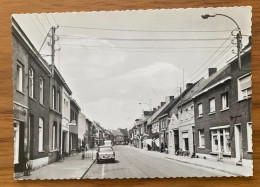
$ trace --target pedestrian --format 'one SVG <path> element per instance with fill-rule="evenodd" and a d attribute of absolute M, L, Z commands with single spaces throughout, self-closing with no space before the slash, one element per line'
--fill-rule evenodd
<path fill-rule="evenodd" d="M 164 149 L 164 145 L 162 141 L 161 146 L 161 151 L 162 153 Z"/>

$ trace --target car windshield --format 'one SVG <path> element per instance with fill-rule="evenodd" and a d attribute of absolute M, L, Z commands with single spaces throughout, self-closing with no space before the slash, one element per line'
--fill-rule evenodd
<path fill-rule="evenodd" d="M 110 152 L 114 150 L 110 147 L 105 147 L 107 148 L 99 148 L 99 152 Z"/>

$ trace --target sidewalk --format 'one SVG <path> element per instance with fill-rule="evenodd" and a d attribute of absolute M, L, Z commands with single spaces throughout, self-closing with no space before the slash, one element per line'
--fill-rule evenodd
<path fill-rule="evenodd" d="M 38 169 L 34 171 L 32 171 L 30 176 L 24 176 L 18 179 L 19 180 L 27 180 L 48 179 L 81 179 L 81 178 L 85 173 L 92 165 L 95 161 L 96 157 L 95 151 L 90 150 L 92 151 L 87 151 L 88 157 L 91 155 L 91 158 L 85 158 L 83 161 L 81 157 L 81 152 L 76 155 L 71 157 L 65 157 L 65 160 L 62 162 L 56 162 Z M 91 154 L 93 154 L 93 159 Z"/>
<path fill-rule="evenodd" d="M 217 171 L 225 172 L 232 175 L 237 176 L 253 176 L 253 168 L 242 166 L 233 165 L 228 163 L 220 162 L 209 160 L 204 159 L 200 158 L 193 158 L 181 156 L 172 155 L 158 152 L 156 151 L 149 151 L 142 149 L 141 149 L 134 147 L 130 147 L 129 145 L 129 148 L 131 148 L 141 152 L 159 157 L 162 159 L 169 159 L 184 163 L 207 168 L 210 169 L 219 170 Z"/>

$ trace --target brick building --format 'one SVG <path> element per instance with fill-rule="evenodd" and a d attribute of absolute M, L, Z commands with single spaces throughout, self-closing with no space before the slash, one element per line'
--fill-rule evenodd
<path fill-rule="evenodd" d="M 249 44 L 245 49 L 241 58 L 241 71 L 239 68 L 237 58 L 231 64 L 231 93 L 229 109 L 230 111 L 230 117 L 231 123 L 230 122 L 231 153 L 231 157 L 235 159 L 235 163 L 239 165 L 252 166 L 252 128 L 251 109 L 252 105 L 251 100 L 251 92 L 252 94 L 251 87 L 251 40 Z"/>
<path fill-rule="evenodd" d="M 247 48 L 242 55 L 242 70 L 239 69 L 237 59 L 232 60 L 230 63 L 220 70 L 209 77 L 210 80 L 200 93 L 194 96 L 195 128 L 196 155 L 202 157 L 215 160 L 221 160 L 232 163 L 250 165 L 252 157 L 252 144 L 251 139 L 252 133 L 251 124 L 251 54 L 250 49 Z"/>
<path fill-rule="evenodd" d="M 59 155 L 61 148 L 61 133 L 62 113 L 61 96 L 63 84 L 65 82 L 63 78 L 55 66 L 49 65 L 50 69 L 54 68 L 54 75 L 51 76 L 50 81 L 50 101 L 49 122 L 49 163 L 52 163 L 58 160 Z"/>
<path fill-rule="evenodd" d="M 29 144 L 28 125 L 28 83 L 27 79 L 29 59 L 29 51 L 31 50 L 28 39 L 19 26 L 16 21 L 12 17 L 12 43 L 13 57 L 12 55 L 13 63 L 13 92 L 14 114 L 14 170 L 16 174 L 20 173 L 22 174 L 25 169 L 26 159 L 29 155 L 28 142 Z"/>
<path fill-rule="evenodd" d="M 30 143 L 30 160 L 32 169 L 38 168 L 48 164 L 49 162 L 48 158 L 49 144 L 48 146 L 49 138 L 49 117 L 50 97 L 49 92 L 50 94 L 50 79 L 51 73 L 46 62 L 41 60 L 37 57 L 30 55 L 29 58 L 28 81 L 29 83 L 28 87 L 29 103 L 29 113 Z"/>

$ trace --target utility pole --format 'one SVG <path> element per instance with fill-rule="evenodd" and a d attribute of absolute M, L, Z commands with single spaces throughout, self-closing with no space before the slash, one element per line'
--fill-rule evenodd
<path fill-rule="evenodd" d="M 239 70 L 241 70 L 241 54 L 242 40 L 242 35 L 240 29 L 239 30 L 237 36 L 236 34 L 237 44 L 237 50 L 238 60 Z"/>
<path fill-rule="evenodd" d="M 54 67 L 55 53 L 55 32 L 56 28 L 53 26 L 51 29 L 51 53 L 52 51 L 51 56 L 52 70 L 52 77 L 54 77 Z"/>

